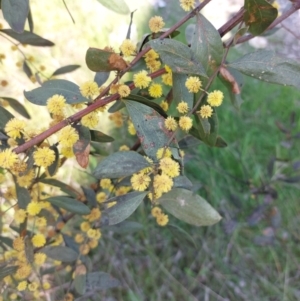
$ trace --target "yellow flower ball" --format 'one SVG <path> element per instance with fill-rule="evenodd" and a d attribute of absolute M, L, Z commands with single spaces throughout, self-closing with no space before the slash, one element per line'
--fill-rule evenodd
<path fill-rule="evenodd" d="M 165 24 L 162 17 L 158 16 L 153 16 L 155 17 L 150 18 L 149 23 L 149 27 L 152 32 L 156 33 L 160 31 L 164 26 Z"/>

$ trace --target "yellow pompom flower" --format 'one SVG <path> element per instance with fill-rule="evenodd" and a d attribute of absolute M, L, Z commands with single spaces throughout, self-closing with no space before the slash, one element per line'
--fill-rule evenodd
<path fill-rule="evenodd" d="M 166 128 L 170 131 L 175 131 L 178 125 L 176 120 L 173 117 L 169 116 L 165 119 L 165 122 L 164 123 Z"/>
<path fill-rule="evenodd" d="M 149 27 L 151 31 L 152 32 L 156 33 L 160 31 L 164 26 L 165 24 L 162 17 L 158 16 L 153 16 L 155 17 L 150 18 L 149 23 Z"/>
<path fill-rule="evenodd" d="M 82 222 L 80 225 L 80 227 L 81 231 L 86 232 L 91 228 L 91 226 L 89 222 L 85 221 L 86 222 Z"/>
<path fill-rule="evenodd" d="M 89 245 L 88 244 L 84 244 L 79 247 L 80 254 L 85 255 L 87 255 L 89 253 L 90 249 Z"/>
<path fill-rule="evenodd" d="M 32 169 L 26 174 L 21 176 L 17 176 L 17 181 L 20 187 L 27 187 L 31 184 L 33 179 L 34 179 L 35 175 L 35 173 L 34 169 Z"/>
<path fill-rule="evenodd" d="M 161 97 L 163 93 L 162 86 L 161 84 L 153 83 L 152 83 L 148 90 L 151 97 L 156 98 L 157 98 Z"/>
<path fill-rule="evenodd" d="M 31 201 L 27 206 L 27 211 L 29 215 L 34 216 L 39 214 L 42 208 L 38 202 L 35 202 Z"/>
<path fill-rule="evenodd" d="M 156 218 L 157 224 L 160 226 L 166 226 L 169 221 L 168 215 L 164 214 L 159 214 Z"/>
<path fill-rule="evenodd" d="M 150 49 L 144 56 L 146 62 L 149 61 L 155 60 L 159 58 L 159 54 L 155 51 L 156 50 Z"/>
<path fill-rule="evenodd" d="M 184 9 L 182 10 L 188 11 L 194 8 L 195 6 L 195 0 L 180 0 L 180 6 Z"/>
<path fill-rule="evenodd" d="M 47 257 L 45 253 L 39 252 L 37 253 L 35 253 L 34 256 L 34 263 L 37 265 L 41 265 L 45 263 Z"/>
<path fill-rule="evenodd" d="M 13 242 L 13 248 L 17 251 L 21 251 L 25 249 L 25 246 L 23 237 L 18 237 L 14 239 Z"/>
<path fill-rule="evenodd" d="M 103 192 L 99 192 L 98 194 L 97 192 L 96 199 L 98 203 L 100 203 L 104 202 L 107 198 L 107 195 Z"/>
<path fill-rule="evenodd" d="M 19 224 L 24 222 L 27 215 L 26 211 L 23 209 L 19 209 L 15 211 L 14 215 L 14 219 L 18 224 L 19 222 Z"/>
<path fill-rule="evenodd" d="M 76 243 L 81 244 L 84 240 L 85 239 L 83 234 L 82 233 L 78 233 L 76 234 L 74 239 Z"/>
<path fill-rule="evenodd" d="M 133 78 L 134 84 L 137 88 L 147 88 L 152 80 L 150 76 L 147 75 L 147 71 L 143 70 L 139 72 L 135 74 L 134 74 Z"/>
<path fill-rule="evenodd" d="M 63 110 L 66 104 L 66 99 L 61 95 L 55 94 L 47 100 L 47 107 L 48 111 L 54 115 L 58 115 L 60 116 L 64 115 L 63 112 Z"/>
<path fill-rule="evenodd" d="M 96 229 L 94 229 L 90 228 L 87 232 L 88 239 L 89 238 L 94 238 L 96 234 Z"/>
<path fill-rule="evenodd" d="M 83 117 L 82 116 L 81 123 L 82 125 L 87 127 L 89 128 L 93 128 L 97 127 L 99 121 L 99 117 L 97 113 L 97 112 L 94 111 L 88 114 Z"/>
<path fill-rule="evenodd" d="M 151 180 L 149 176 L 143 173 L 135 173 L 131 178 L 131 180 L 132 188 L 137 191 L 145 191 L 148 187 L 150 183 Z"/>
<path fill-rule="evenodd" d="M 100 182 L 100 187 L 104 189 L 108 189 L 111 185 L 112 183 L 110 179 L 101 179 Z"/>
<path fill-rule="evenodd" d="M 90 214 L 84 217 L 86 218 L 90 221 L 88 222 L 92 222 L 100 219 L 101 215 L 101 212 L 99 208 L 92 208 Z"/>
<path fill-rule="evenodd" d="M 224 95 L 221 91 L 217 90 L 214 91 L 208 94 L 207 98 L 207 102 L 212 106 L 216 106 L 217 107 L 221 105 L 223 101 Z"/>
<path fill-rule="evenodd" d="M 192 128 L 193 122 L 192 118 L 191 118 L 187 116 L 184 116 L 180 117 L 179 121 L 179 125 L 181 129 L 185 131 L 189 131 Z"/>
<path fill-rule="evenodd" d="M 48 147 L 42 147 L 44 148 L 39 148 L 35 151 L 33 155 L 34 161 L 37 166 L 45 167 L 46 168 L 48 167 L 54 162 L 55 158 L 55 152 L 51 149 Z"/>
<path fill-rule="evenodd" d="M 201 89 L 202 83 L 199 78 L 194 76 L 189 76 L 191 77 L 188 77 L 185 83 L 186 88 L 187 88 L 190 93 L 196 93 Z"/>
<path fill-rule="evenodd" d="M 119 151 L 129 151 L 130 149 L 127 145 L 123 145 L 119 147 Z"/>
<path fill-rule="evenodd" d="M 151 209 L 151 214 L 154 218 L 155 217 L 159 216 L 162 212 L 161 208 L 160 208 L 156 206 Z"/>
<path fill-rule="evenodd" d="M 15 274 L 15 277 L 18 279 L 24 279 L 26 278 L 31 274 L 32 268 L 29 264 L 25 263 L 27 264 L 23 264 L 19 265 L 19 267 Z"/>
<path fill-rule="evenodd" d="M 168 110 L 169 106 L 169 104 L 165 101 L 163 101 L 160 103 L 160 107 L 166 112 Z"/>
<path fill-rule="evenodd" d="M 39 286 L 38 282 L 34 281 L 29 284 L 28 285 L 28 290 L 32 292 L 36 291 L 37 290 Z"/>
<path fill-rule="evenodd" d="M 99 244 L 98 240 L 94 239 L 91 239 L 88 243 L 89 247 L 92 249 L 96 248 Z"/>
<path fill-rule="evenodd" d="M 131 122 L 129 122 L 128 127 L 128 131 L 130 135 L 136 135 L 136 130 L 133 123 Z"/>
<path fill-rule="evenodd" d="M 127 57 L 135 54 L 136 48 L 135 44 L 129 39 L 127 39 L 123 41 L 120 47 L 121 52 L 123 53 L 125 57 Z"/>
<path fill-rule="evenodd" d="M 189 110 L 189 108 L 187 102 L 182 101 L 177 105 L 176 109 L 177 107 L 178 112 L 182 114 L 186 114 Z"/>
<path fill-rule="evenodd" d="M 62 147 L 71 147 L 79 140 L 79 136 L 77 131 L 71 125 L 67 125 L 67 126 L 60 130 L 58 136 L 58 140 Z"/>
<path fill-rule="evenodd" d="M 164 173 L 172 178 L 179 176 L 180 172 L 180 168 L 179 163 L 170 158 L 166 157 L 164 158 L 162 158 L 159 163 L 160 168 L 162 171 Z"/>
<path fill-rule="evenodd" d="M 207 105 L 203 105 L 197 113 L 203 118 L 207 118 L 211 117 L 213 113 L 213 108 L 212 110 L 211 106 Z"/>
<path fill-rule="evenodd" d="M 130 88 L 126 85 L 120 85 L 118 89 L 118 93 L 119 93 L 121 97 L 127 97 L 130 93 L 131 92 Z"/>
<path fill-rule="evenodd" d="M 173 84 L 173 82 L 172 73 L 166 73 L 168 74 L 163 74 L 162 77 L 162 81 L 165 85 L 172 86 Z"/>
<path fill-rule="evenodd" d="M 161 148 L 157 150 L 156 155 L 157 159 L 161 159 L 163 157 L 171 157 L 172 155 L 172 153 L 170 149 L 168 148 Z"/>
<path fill-rule="evenodd" d="M 27 287 L 27 281 L 26 280 L 19 282 L 19 283 L 17 287 L 17 290 L 20 291 L 24 291 Z"/>
<path fill-rule="evenodd" d="M 31 240 L 34 247 L 43 247 L 45 245 L 46 241 L 45 236 L 42 234 L 35 234 L 32 238 Z"/>
<path fill-rule="evenodd" d="M 18 161 L 18 155 L 10 150 L 11 149 L 6 149 L 2 151 L 0 151 L 0 167 L 5 168 L 3 169 L 8 169 L 13 167 Z"/>
<path fill-rule="evenodd" d="M 37 219 L 36 217 L 35 224 L 37 227 L 45 227 L 47 225 L 47 221 L 45 217 L 38 217 Z"/>
<path fill-rule="evenodd" d="M 47 290 L 51 288 L 51 284 L 48 282 L 43 282 L 42 286 L 44 290 Z"/>
<path fill-rule="evenodd" d="M 87 97 L 92 97 L 99 94 L 99 88 L 97 83 L 93 81 L 88 81 L 84 83 L 80 86 L 80 91 L 82 95 L 82 96 Z"/>
<path fill-rule="evenodd" d="M 155 192 L 156 193 L 160 194 L 161 193 L 165 193 L 171 190 L 173 185 L 173 181 L 169 176 L 165 174 L 160 174 L 162 175 L 155 175 L 154 178 L 153 185 Z"/>
<path fill-rule="evenodd" d="M 157 71 L 160 67 L 161 66 L 161 62 L 158 60 L 148 60 L 150 61 L 146 61 L 146 65 L 148 69 L 152 72 L 153 72 Z"/>
<path fill-rule="evenodd" d="M 21 138 L 21 132 L 23 131 L 26 124 L 25 121 L 21 120 L 16 119 L 18 118 L 13 118 L 7 122 L 4 129 L 8 136 L 14 139 L 19 138 Z"/>

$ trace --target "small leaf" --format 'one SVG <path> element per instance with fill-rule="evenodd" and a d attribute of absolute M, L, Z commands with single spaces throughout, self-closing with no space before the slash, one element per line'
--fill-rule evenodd
<path fill-rule="evenodd" d="M 88 100 L 81 95 L 79 88 L 77 85 L 69 81 L 61 79 L 53 79 L 55 80 L 50 80 L 43 83 L 42 86 L 35 89 L 31 91 L 24 91 L 24 95 L 28 101 L 34 104 L 43 106 L 47 105 L 47 100 L 54 95 L 57 94 L 64 96 L 68 104 L 74 104 L 78 103 L 87 102 Z"/>
<path fill-rule="evenodd" d="M 96 194 L 94 190 L 90 188 L 88 188 L 81 186 L 83 187 L 81 187 L 83 191 L 85 196 L 88 203 L 91 207 L 96 207 L 97 205 Z"/>
<path fill-rule="evenodd" d="M 218 136 L 217 135 L 216 144 L 215 142 L 215 147 L 217 147 L 222 148 L 227 147 L 227 143 L 226 142 L 222 137 Z"/>
<path fill-rule="evenodd" d="M 76 159 L 78 163 L 82 168 L 86 168 L 88 165 L 89 161 L 90 145 L 91 137 L 89 129 L 87 127 L 80 125 L 73 126 L 77 131 L 79 135 L 79 139 L 73 146 L 73 151 L 75 155 Z"/>
<path fill-rule="evenodd" d="M 153 109 L 143 104 L 132 101 L 126 100 L 125 103 L 128 111 L 136 130 L 138 138 L 140 139 L 143 149 L 147 155 L 151 158 L 156 158 L 156 153 L 158 149 L 164 147 L 168 142 L 173 132 L 170 132 L 165 128 L 164 123 L 165 119 Z"/>
<path fill-rule="evenodd" d="M 196 15 L 196 23 L 194 32 L 191 43 L 191 49 L 193 52 L 193 59 L 202 64 L 207 74 L 211 75 L 214 71 L 220 64 L 222 60 L 223 54 L 223 44 L 219 33 L 215 27 L 202 15 L 200 13 Z"/>
<path fill-rule="evenodd" d="M 122 101 L 116 101 L 110 108 L 109 106 L 108 112 L 110 113 L 114 113 L 120 110 L 125 107 L 125 103 Z"/>
<path fill-rule="evenodd" d="M 122 196 L 115 197 L 107 201 L 116 201 L 117 203 L 113 206 L 105 210 L 104 214 L 105 216 L 102 221 L 104 225 L 114 225 L 119 223 L 123 221 L 129 217 L 136 209 L 144 199 L 148 192 L 132 192 L 125 195 L 120 195 Z"/>
<path fill-rule="evenodd" d="M 106 158 L 100 162 L 94 170 L 93 174 L 97 179 L 110 178 L 110 179 L 123 177 L 131 175 L 149 166 L 148 161 L 144 157 L 137 153 L 133 151 L 125 151 L 127 152 L 119 151 L 121 152 L 116 152 Z"/>
<path fill-rule="evenodd" d="M 193 108 L 193 105 L 194 97 L 193 93 L 189 93 L 185 85 L 186 80 L 188 77 L 188 75 L 184 74 L 173 73 L 172 75 L 173 79 L 173 98 L 174 104 L 177 106 L 183 99 L 186 103 L 187 102 L 189 109 Z"/>
<path fill-rule="evenodd" d="M 31 70 L 26 61 L 24 61 L 23 64 L 23 70 L 29 79 L 30 79 L 33 74 Z"/>
<path fill-rule="evenodd" d="M 57 187 L 61 189 L 61 191 L 62 191 L 71 196 L 75 198 L 78 196 L 78 193 L 70 186 L 56 179 L 44 178 L 45 179 L 40 179 L 39 181 L 45 184 Z"/>
<path fill-rule="evenodd" d="M 13 30 L 19 34 L 23 32 L 24 30 L 25 23 L 29 12 L 29 0 L 2 0 L 1 4 L 1 8 L 3 13 L 4 20 L 5 19 Z"/>
<path fill-rule="evenodd" d="M 220 221 L 221 217 L 219 214 L 208 202 L 198 195 L 194 195 L 191 191 L 185 189 L 179 188 L 174 188 L 169 192 L 163 195 L 158 201 L 166 210 L 177 218 L 187 223 L 197 226 L 207 226 L 212 225 Z"/>
<path fill-rule="evenodd" d="M 131 33 L 131 29 L 133 20 L 133 16 L 135 11 L 134 11 L 130 13 L 130 21 L 127 32 L 126 37 L 126 39 L 130 39 Z"/>
<path fill-rule="evenodd" d="M 75 199 L 67 197 L 68 196 L 54 196 L 56 197 L 51 197 L 44 200 L 50 202 L 51 204 L 64 209 L 70 212 L 75 213 L 81 215 L 86 215 L 90 213 L 90 209 L 86 205 L 79 201 Z"/>
<path fill-rule="evenodd" d="M 30 202 L 31 201 L 31 197 L 29 192 L 26 188 L 22 187 L 20 187 L 16 182 L 16 192 L 18 201 L 18 205 L 20 209 L 25 209 L 26 211 L 27 206 Z"/>
<path fill-rule="evenodd" d="M 13 240 L 11 238 L 3 236 L 0 236 L 0 240 L 2 244 L 3 243 L 10 247 L 11 248 L 13 248 Z M 2 223 L 0 227 L 1 229 L 1 233 L 2 231 Z"/>
<path fill-rule="evenodd" d="M 149 42 L 150 46 L 157 52 L 158 52 L 163 63 L 168 65 L 172 70 L 175 73 L 194 74 L 202 76 L 207 77 L 205 70 L 201 63 L 197 61 L 193 57 L 193 53 L 189 47 L 182 43 L 175 40 L 167 39 L 162 40 L 153 40 Z"/>
<path fill-rule="evenodd" d="M 112 277 L 108 274 L 103 272 L 94 272 L 92 273 L 87 273 L 86 284 L 86 289 L 90 291 L 94 291 L 111 288 L 121 286 L 121 285 L 120 281 Z"/>
<path fill-rule="evenodd" d="M 14 118 L 14 117 L 11 113 L 1 106 L 0 107 L 0 128 L 3 129 L 4 129 L 6 124 L 9 120 Z"/>
<path fill-rule="evenodd" d="M 79 254 L 72 249 L 68 247 L 62 246 L 48 246 L 40 250 L 44 253 L 49 257 L 55 260 L 61 261 L 64 262 L 71 262 L 75 261 L 79 258 Z"/>
<path fill-rule="evenodd" d="M 94 130 L 90 130 L 91 140 L 94 141 L 104 143 L 111 142 L 115 141 L 113 140 L 115 139 L 99 131 Z"/>
<path fill-rule="evenodd" d="M 107 80 L 110 74 L 110 72 L 96 72 L 95 75 L 94 80 L 98 85 L 99 87 L 103 85 Z"/>
<path fill-rule="evenodd" d="M 28 23 L 29 27 L 31 33 L 33 33 L 34 29 L 34 24 L 32 14 L 30 7 L 29 6 L 29 11 L 27 19 L 28 19 Z"/>
<path fill-rule="evenodd" d="M 11 275 L 15 273 L 19 267 L 20 266 L 11 266 L 1 265 L 0 268 L 0 280 L 1 280 L 7 276 Z"/>
<path fill-rule="evenodd" d="M 26 30 L 21 34 L 15 33 L 13 30 L 9 29 L 0 29 L 0 32 L 2 32 L 16 40 L 23 44 L 26 44 L 34 46 L 43 46 L 41 47 L 48 46 L 52 46 L 56 45 L 52 42 L 37 35 Z"/>
<path fill-rule="evenodd" d="M 191 135 L 188 135 L 186 136 L 182 139 L 179 141 L 179 148 L 182 149 L 190 149 L 199 145 L 200 143 L 198 139 Z"/>
<path fill-rule="evenodd" d="M 131 94 L 127 97 L 124 97 L 123 99 L 135 101 L 145 105 L 149 107 L 154 109 L 156 111 L 161 115 L 166 118 L 167 116 L 166 112 L 164 111 L 160 105 L 152 101 L 150 101 L 144 97 L 143 97 L 139 95 Z"/>
<path fill-rule="evenodd" d="M 276 55 L 273 51 L 260 50 L 255 52 L 249 53 L 240 58 L 232 63 L 228 64 L 228 66 L 237 70 L 244 74 L 260 80 L 281 85 L 293 86 L 300 90 L 300 64 L 296 61 L 286 58 L 282 58 Z"/>
<path fill-rule="evenodd" d="M 98 0 L 102 5 L 111 10 L 117 13 L 122 14 L 129 14 L 130 11 L 125 1 L 123 0 Z"/>
<path fill-rule="evenodd" d="M 76 275 L 74 281 L 74 287 L 76 291 L 79 295 L 84 295 L 86 291 L 86 274 L 78 274 L 80 275 Z"/>
<path fill-rule="evenodd" d="M 174 179 L 174 184 L 173 186 L 177 188 L 182 188 L 190 190 L 193 188 L 193 185 L 191 181 L 185 176 L 179 176 L 175 178 Z"/>
<path fill-rule="evenodd" d="M 49 166 L 47 170 L 48 170 L 48 172 L 51 177 L 55 175 L 57 171 L 60 166 L 60 161 L 58 148 L 54 145 L 49 148 L 52 149 L 54 151 L 55 155 L 55 159 L 53 163 Z"/>
<path fill-rule="evenodd" d="M 115 53 L 105 50 L 94 48 L 90 48 L 87 50 L 86 57 L 86 63 L 89 69 L 95 72 L 107 72 L 115 70 L 116 71 L 120 71 L 124 70 L 127 66 L 126 62 L 119 54 Z"/>
<path fill-rule="evenodd" d="M 63 74 L 72 72 L 73 71 L 74 71 L 80 67 L 80 65 L 68 65 L 57 69 L 51 76 L 51 77 Z"/>
<path fill-rule="evenodd" d="M 245 0 L 244 7 L 245 8 L 244 19 L 246 25 L 249 26 L 249 32 L 254 35 L 259 35 L 265 31 L 277 17 L 278 13 L 277 9 L 273 7 L 270 3 L 264 0 Z"/>
<path fill-rule="evenodd" d="M 115 225 L 111 226 L 110 225 L 107 229 L 110 231 L 112 231 L 115 233 L 122 234 L 126 233 L 130 233 L 140 231 L 144 229 L 143 225 L 139 223 L 134 221 L 130 221 L 124 220 L 124 221 Z M 105 228 L 105 226 L 102 227 Z"/>
<path fill-rule="evenodd" d="M 12 108 L 21 115 L 26 118 L 30 119 L 30 115 L 28 113 L 26 109 L 18 100 L 8 97 L 0 97 L 1 100 L 1 98 L 9 102 L 10 107 Z"/>

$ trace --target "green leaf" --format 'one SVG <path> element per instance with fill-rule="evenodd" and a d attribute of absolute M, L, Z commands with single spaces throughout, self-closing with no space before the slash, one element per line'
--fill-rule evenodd
<path fill-rule="evenodd" d="M 94 190 L 90 188 L 88 188 L 81 186 L 81 187 L 83 191 L 87 201 L 89 205 L 89 206 L 93 207 L 97 207 L 97 205 L 96 194 Z"/>
<path fill-rule="evenodd" d="M 260 80 L 281 85 L 293 86 L 300 90 L 300 63 L 291 59 L 278 57 L 273 51 L 260 50 L 245 55 L 232 63 L 228 64 L 228 66 L 237 70 L 244 74 Z"/>
<path fill-rule="evenodd" d="M 173 215 L 177 218 L 187 223 L 197 226 L 207 226 L 212 225 L 220 221 L 221 217 L 219 214 L 208 202 L 198 195 L 194 195 L 191 191 L 185 189 L 179 188 L 174 188 L 169 192 L 163 195 L 158 201 L 169 213 Z"/>
<path fill-rule="evenodd" d="M 56 179 L 44 178 L 45 179 L 40 179 L 39 181 L 45 184 L 57 187 L 61 189 L 61 191 L 62 191 L 71 196 L 75 198 L 78 196 L 78 193 L 70 186 Z"/>
<path fill-rule="evenodd" d="M 23 66 L 23 70 L 29 79 L 30 79 L 33 74 L 30 68 L 25 60 L 24 59 Z"/>
<path fill-rule="evenodd" d="M 47 170 L 48 170 L 48 172 L 51 177 L 55 175 L 57 171 L 60 166 L 60 161 L 58 148 L 54 145 L 49 148 L 52 149 L 54 151 L 55 155 L 55 159 L 53 163 L 49 166 Z"/>
<path fill-rule="evenodd" d="M 125 151 L 127 152 L 119 151 L 121 152 L 116 152 L 101 161 L 96 167 L 93 174 L 97 179 L 110 178 L 110 179 L 123 177 L 131 175 L 149 166 L 149 162 L 142 156 L 136 152 L 132 151 Z"/>
<path fill-rule="evenodd" d="M 41 87 L 39 87 L 31 91 L 24 91 L 24 95 L 28 101 L 34 104 L 43 106 L 47 105 L 47 100 L 54 95 L 57 94 L 64 96 L 68 104 L 73 104 L 85 102 L 90 101 L 82 96 L 80 92 L 79 87 L 75 84 L 69 81 L 61 79 L 53 79 L 55 80 L 50 80 L 43 83 Z"/>
<path fill-rule="evenodd" d="M 79 254 L 72 249 L 68 247 L 62 246 L 47 246 L 40 250 L 48 256 L 46 257 L 49 257 L 55 260 L 58 260 L 64 262 L 71 262 L 75 261 L 79 258 Z"/>
<path fill-rule="evenodd" d="M 26 118 L 30 119 L 30 116 L 26 109 L 18 100 L 8 97 L 0 97 L 0 99 L 3 99 L 9 102 L 10 107 L 12 108 L 21 115 Z"/>
<path fill-rule="evenodd" d="M 76 275 L 74 281 L 74 287 L 77 293 L 81 295 L 84 295 L 86 291 L 86 274 L 78 274 L 80 275 Z"/>
<path fill-rule="evenodd" d="M 201 63 L 201 62 L 194 60 L 193 53 L 189 47 L 182 43 L 175 40 L 167 39 L 162 40 L 153 40 L 148 43 L 155 51 L 159 53 L 160 57 L 164 64 L 166 64 L 171 68 L 174 73 L 195 74 L 202 76 L 207 77 L 205 70 Z"/>
<path fill-rule="evenodd" d="M 193 188 L 193 185 L 191 181 L 185 176 L 179 176 L 173 179 L 174 181 L 174 187 L 178 188 L 182 188 L 190 190 Z"/>
<path fill-rule="evenodd" d="M 150 101 L 144 97 L 143 97 L 139 95 L 131 94 L 127 97 L 122 98 L 125 100 L 130 100 L 135 101 L 139 103 L 143 104 L 149 107 L 154 109 L 156 111 L 161 115 L 166 118 L 167 116 L 166 112 L 164 111 L 160 105 L 152 101 Z"/>
<path fill-rule="evenodd" d="M 94 81 L 98 84 L 99 87 L 103 85 L 107 80 L 110 74 L 110 72 L 96 72 L 94 77 Z"/>
<path fill-rule="evenodd" d="M 93 151 L 89 153 L 97 154 L 95 155 L 107 156 L 109 155 L 108 151 L 106 151 L 102 143 L 91 141 L 91 145 L 93 149 Z"/>
<path fill-rule="evenodd" d="M 79 139 L 73 146 L 73 151 L 75 155 L 76 159 L 78 163 L 82 168 L 86 168 L 88 165 L 89 161 L 90 145 L 91 137 L 89 128 L 86 127 L 81 125 L 77 125 L 73 127 L 77 130 L 77 131 L 79 135 Z"/>
<path fill-rule="evenodd" d="M 1 280 L 7 276 L 11 275 L 15 273 L 19 267 L 20 266 L 6 266 L 6 264 L 0 266 L 0 280 Z"/>
<path fill-rule="evenodd" d="M 75 213 L 81 215 L 86 215 L 90 213 L 90 209 L 86 205 L 79 201 L 75 199 L 67 197 L 68 196 L 56 196 L 45 199 L 45 201 L 51 202 L 49 203 L 60 208 L 62 208 L 70 212 Z"/>
<path fill-rule="evenodd" d="M 188 77 L 188 75 L 184 74 L 173 73 L 172 75 L 173 79 L 173 101 L 176 107 L 183 100 L 188 103 L 189 109 L 193 108 L 194 93 L 189 93 L 185 85 L 186 80 Z"/>
<path fill-rule="evenodd" d="M 2 10 L 4 19 L 5 19 L 13 30 L 19 34 L 23 32 L 24 30 L 25 23 L 29 12 L 29 0 L 2 0 L 1 5 Z"/>
<path fill-rule="evenodd" d="M 51 77 L 63 74 L 72 72 L 73 71 L 74 71 L 80 67 L 80 65 L 76 65 L 77 64 L 73 65 L 68 65 L 57 69 L 51 76 Z"/>
<path fill-rule="evenodd" d="M 107 227 L 108 230 L 119 234 L 130 233 L 140 231 L 144 229 L 143 225 L 139 223 L 134 221 L 130 221 L 124 220 L 124 221 L 118 224 L 111 226 Z M 103 228 L 106 228 L 106 226 L 103 226 Z"/>
<path fill-rule="evenodd" d="M 86 284 L 86 289 L 89 291 L 94 291 L 106 289 L 121 286 L 121 285 L 120 281 L 114 278 L 108 274 L 103 272 L 94 272 L 92 273 L 87 273 Z"/>
<path fill-rule="evenodd" d="M 210 146 L 215 146 L 218 134 L 218 126 L 219 126 L 217 114 L 215 108 L 212 117 L 208 118 L 202 118 L 201 116 L 197 115 L 195 117 L 196 123 L 195 125 L 190 132 L 190 134 L 202 141 Z"/>
<path fill-rule="evenodd" d="M 113 140 L 115 139 L 99 131 L 94 130 L 90 130 L 91 140 L 94 141 L 104 143 L 111 142 L 115 141 Z"/>
<path fill-rule="evenodd" d="M 196 61 L 201 63 L 207 73 L 207 74 L 211 75 L 214 71 L 221 63 L 223 55 L 223 44 L 218 30 L 200 13 L 196 15 L 196 23 L 191 43 L 191 49 L 193 52 L 193 57 Z"/>
<path fill-rule="evenodd" d="M 199 146 L 200 143 L 198 139 L 191 135 L 188 135 L 179 141 L 179 148 L 182 149 L 190 149 L 194 147 Z"/>
<path fill-rule="evenodd" d="M 30 202 L 31 201 L 31 197 L 29 192 L 26 188 L 22 187 L 20 187 L 16 182 L 16 192 L 18 203 L 19 208 L 24 209 L 26 210 L 27 206 Z"/>
<path fill-rule="evenodd" d="M 170 224 L 168 223 L 167 227 L 171 230 L 173 236 L 177 238 L 180 243 L 180 246 L 188 248 L 192 247 L 196 249 L 198 249 L 195 241 L 191 235 L 186 231 L 180 227 L 176 225 Z"/>
<path fill-rule="evenodd" d="M 269 26 L 277 17 L 278 13 L 277 9 L 272 6 L 271 4 L 264 0 L 245 0 L 244 7 L 245 8 L 244 19 L 246 25 L 249 26 L 249 32 L 254 35 L 259 35 L 265 31 Z"/>
<path fill-rule="evenodd" d="M 12 239 L 8 237 L 0 236 L 0 242 L 1 242 L 5 244 L 11 248 L 13 248 L 13 241 Z M 1 229 L 1 233 L 2 231 L 2 227 L 0 227 Z"/>
<path fill-rule="evenodd" d="M 104 215 L 102 221 L 103 225 L 114 225 L 119 223 L 123 221 L 129 217 L 136 209 L 144 199 L 148 192 L 133 192 L 110 199 L 107 201 L 116 201 L 117 203 L 113 206 L 105 210 Z"/>
<path fill-rule="evenodd" d="M 129 8 L 124 0 L 98 0 L 102 5 L 111 10 L 117 13 L 122 14 L 129 14 L 130 12 Z"/>
<path fill-rule="evenodd" d="M 227 147 L 227 143 L 226 142 L 222 137 L 218 136 L 216 141 L 215 146 L 216 147 L 222 148 Z"/>
<path fill-rule="evenodd" d="M 127 67 L 127 64 L 123 58 L 117 54 L 106 50 L 95 48 L 89 48 L 86 53 L 86 63 L 89 69 L 95 72 L 107 72 L 115 70 L 116 71 L 120 71 Z M 117 60 L 118 64 L 115 64 Z"/>
<path fill-rule="evenodd" d="M 29 27 L 31 33 L 33 33 L 34 29 L 34 24 L 32 14 L 30 7 L 29 6 L 29 11 L 27 19 L 28 19 L 28 23 Z"/>
<path fill-rule="evenodd" d="M 109 113 L 113 113 L 118 111 L 125 107 L 125 103 L 122 101 L 116 101 L 108 110 Z"/>
<path fill-rule="evenodd" d="M 143 149 L 147 155 L 152 158 L 156 158 L 156 153 L 158 149 L 164 147 L 168 142 L 173 132 L 170 132 L 165 128 L 164 123 L 165 119 L 160 115 L 153 109 L 143 104 L 132 101 L 124 101 L 130 116 L 137 132 L 137 135 L 141 142 Z"/>
<path fill-rule="evenodd" d="M 238 71 L 234 69 L 230 68 L 225 68 L 221 67 L 220 71 L 218 75 L 218 76 L 222 82 L 228 90 L 231 102 L 234 107 L 238 110 L 239 110 L 241 105 L 243 101 L 241 97 L 241 91 L 244 84 L 244 82 L 243 75 Z"/>
<path fill-rule="evenodd" d="M 14 118 L 14 116 L 8 111 L 1 106 L 0 107 L 0 128 L 3 129 L 4 129 L 6 124 L 9 120 Z"/>
<path fill-rule="evenodd" d="M 53 46 L 56 45 L 52 42 L 37 35 L 26 30 L 21 34 L 15 33 L 13 30 L 9 29 L 1 29 L 0 32 L 2 32 L 16 40 L 23 44 L 26 44 L 34 46 Z"/>

